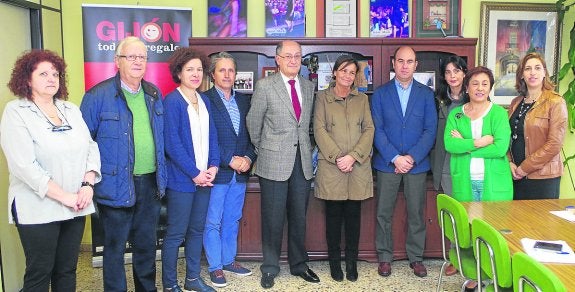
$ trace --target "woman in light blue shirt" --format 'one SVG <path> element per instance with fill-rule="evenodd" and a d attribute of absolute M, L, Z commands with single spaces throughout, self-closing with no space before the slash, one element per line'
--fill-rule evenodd
<path fill-rule="evenodd" d="M 50 285 L 52 291 L 75 291 L 76 281 L 76 269 L 80 245 L 85 225 L 85 216 L 95 211 L 92 201 L 94 184 L 100 180 L 100 159 L 98 147 L 91 137 L 87 127 L 77 106 L 67 101 L 66 77 L 64 60 L 53 52 L 41 50 L 34 50 L 24 54 L 16 61 L 8 87 L 19 99 L 11 101 L 6 105 L 0 124 L 0 142 L 7 160 L 10 179 L 8 192 L 9 212 L 9 221 L 16 224 L 26 259 L 26 268 L 23 291 L 49 291 Z"/>

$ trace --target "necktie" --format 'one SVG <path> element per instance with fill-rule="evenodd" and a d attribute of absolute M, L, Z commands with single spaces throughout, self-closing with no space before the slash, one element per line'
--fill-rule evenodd
<path fill-rule="evenodd" d="M 288 81 L 291 87 L 291 95 L 292 103 L 297 120 L 299 121 L 301 112 L 301 108 L 297 93 L 295 86 L 295 79 L 294 81 L 293 79 Z"/>

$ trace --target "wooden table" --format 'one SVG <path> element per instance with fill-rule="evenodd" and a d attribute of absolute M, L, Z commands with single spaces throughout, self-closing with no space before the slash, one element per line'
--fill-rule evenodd
<path fill-rule="evenodd" d="M 555 211 L 564 210 L 567 205 L 575 206 L 575 199 L 556 199 L 554 200 L 528 200 L 497 202 L 474 202 L 462 203 L 469 215 L 469 219 L 480 218 L 484 220 L 500 231 L 508 243 L 511 254 L 523 250 L 520 240 L 524 238 L 551 240 L 563 240 L 567 242 L 571 248 L 575 248 L 575 221 L 573 223 L 549 213 L 549 211 Z M 545 263 L 561 280 L 567 288 L 567 291 L 575 291 L 575 265 L 571 264 L 553 264 Z"/>

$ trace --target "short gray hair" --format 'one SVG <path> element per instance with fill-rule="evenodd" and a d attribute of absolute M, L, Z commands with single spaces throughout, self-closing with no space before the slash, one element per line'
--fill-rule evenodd
<path fill-rule="evenodd" d="M 225 59 L 231 59 L 234 65 L 234 69 L 237 69 L 237 66 L 235 58 L 230 54 L 227 52 L 223 51 L 218 53 L 211 56 L 211 60 L 209 68 L 210 77 L 215 71 L 216 65 L 220 60 Z"/>

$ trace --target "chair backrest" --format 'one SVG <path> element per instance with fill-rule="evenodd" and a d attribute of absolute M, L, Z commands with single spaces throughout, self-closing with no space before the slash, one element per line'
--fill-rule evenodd
<path fill-rule="evenodd" d="M 483 271 L 487 276 L 493 280 L 495 286 L 504 287 L 508 288 L 512 286 L 512 275 L 511 258 L 509 248 L 507 242 L 500 232 L 483 220 L 477 218 L 472 220 L 472 235 L 474 242 L 473 248 L 476 256 L 478 277 L 479 282 L 482 281 L 480 272 Z"/>
<path fill-rule="evenodd" d="M 466 210 L 460 202 L 445 194 L 439 194 L 436 201 L 437 205 L 438 218 L 438 222 L 445 236 L 453 243 L 455 243 L 455 236 L 457 235 L 459 247 L 462 248 L 471 248 L 472 246 L 471 235 L 468 215 Z M 455 229 L 456 234 L 453 233 Z"/>
<path fill-rule="evenodd" d="M 534 291 L 557 292 L 562 292 L 567 291 L 566 288 L 559 278 L 548 268 L 528 255 L 522 252 L 516 252 L 512 258 L 513 282 L 514 291 Z"/>

